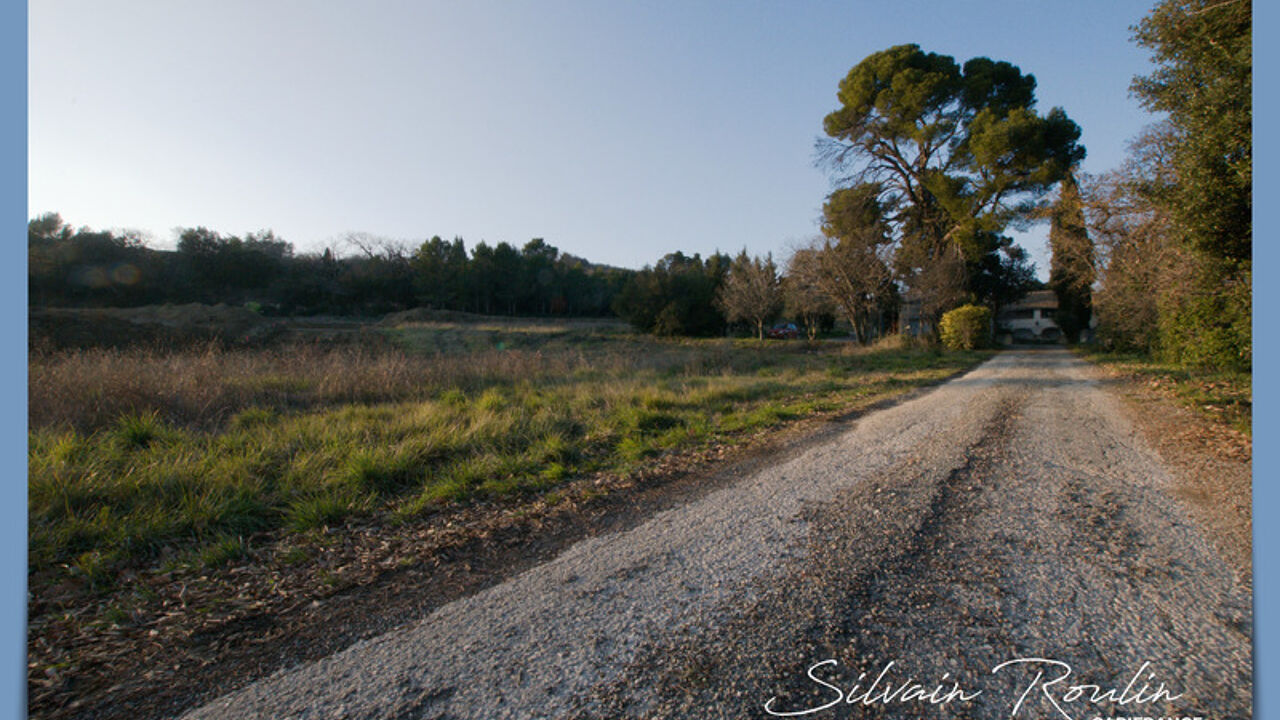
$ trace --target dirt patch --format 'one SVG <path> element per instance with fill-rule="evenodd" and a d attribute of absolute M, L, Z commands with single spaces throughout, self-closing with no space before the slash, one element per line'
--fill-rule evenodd
<path fill-rule="evenodd" d="M 1141 430 L 1146 440 L 1175 474 L 1175 494 L 1185 502 L 1208 533 L 1215 546 L 1247 587 L 1252 583 L 1252 444 L 1250 436 L 1185 407 L 1157 384 L 1104 368 L 1117 383 L 1118 394 L 1124 398 L 1127 417 Z"/>
<path fill-rule="evenodd" d="M 440 322 L 469 322 L 476 323 L 486 321 L 492 322 L 494 317 L 460 311 L 425 308 L 414 308 L 408 310 L 386 314 L 378 324 L 387 327 L 394 327 L 406 324 Z"/>

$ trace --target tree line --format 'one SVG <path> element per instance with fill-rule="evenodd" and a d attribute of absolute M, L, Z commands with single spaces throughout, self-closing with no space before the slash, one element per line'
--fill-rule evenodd
<path fill-rule="evenodd" d="M 132 306 L 167 303 L 249 304 L 274 314 L 343 314 L 376 315 L 418 306 L 499 315 L 599 316 L 612 314 L 612 303 L 634 271 L 594 264 L 561 251 L 537 237 L 519 248 L 503 241 L 493 246 L 480 242 L 468 250 L 460 237 L 448 242 L 436 236 L 411 249 L 404 244 L 355 233 L 345 237 L 346 253 L 331 249 L 303 254 L 269 230 L 235 236 L 200 227 L 179 229 L 176 251 L 154 250 L 136 233 L 73 228 L 52 212 L 29 221 L 28 276 L 31 306 Z"/>

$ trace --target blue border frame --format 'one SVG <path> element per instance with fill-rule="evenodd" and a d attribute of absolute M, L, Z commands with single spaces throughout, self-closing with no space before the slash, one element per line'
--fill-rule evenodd
<path fill-rule="evenodd" d="M 0 435 L 0 458 L 4 465 L 1 502 L 4 515 L 0 525 L 4 550 L 0 554 L 0 577 L 5 579 L 0 595 L 0 699 L 0 717 L 26 717 L 26 688 L 27 502 L 26 484 L 27 290 L 25 229 L 27 210 L 27 3 L 8 2 L 0 10 L 0 53 L 4 53 L 0 72 L 6 101 L 0 124 L 0 165 L 3 169 L 0 217 L 14 235 L 4 245 L 4 262 L 0 262 L 0 302 L 12 311 L 0 314 L 1 332 L 11 341 L 0 346 L 0 364 L 5 380 L 0 387 L 0 422 L 4 430 Z"/>
<path fill-rule="evenodd" d="M 1270 310 L 1280 308 L 1280 284 L 1271 279 L 1280 267 L 1280 250 L 1270 237 L 1275 220 L 1264 210 L 1280 190 L 1275 171 L 1278 142 L 1264 118 L 1275 116 L 1274 72 L 1270 71 L 1280 59 L 1280 54 L 1273 43 L 1265 42 L 1276 28 L 1280 12 L 1274 2 L 1255 2 L 1254 7 L 1254 217 L 1254 238 L 1264 238 L 1263 243 L 1254 242 L 1254 312 L 1252 321 L 1254 346 L 1253 425 L 1255 438 L 1253 460 L 1254 660 L 1254 717 L 1267 717 L 1267 712 L 1280 706 L 1280 689 L 1268 679 L 1274 679 L 1273 660 L 1280 645 L 1280 633 L 1274 624 L 1279 559 L 1262 550 L 1274 546 L 1280 537 L 1280 523 L 1258 521 L 1276 507 L 1280 492 L 1270 481 L 1280 467 L 1280 450 L 1271 441 L 1280 422 L 1280 379 L 1268 372 L 1280 359 L 1280 340 L 1267 327 L 1275 327 Z"/>

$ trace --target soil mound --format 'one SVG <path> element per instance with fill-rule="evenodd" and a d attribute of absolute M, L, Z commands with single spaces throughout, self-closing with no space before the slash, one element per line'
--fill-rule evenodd
<path fill-rule="evenodd" d="M 378 323 L 385 327 L 393 327 L 407 324 L 441 322 L 468 322 L 493 321 L 493 317 L 460 311 L 425 308 L 415 308 L 407 310 L 388 314 Z"/>
<path fill-rule="evenodd" d="M 29 314 L 29 345 L 34 348 L 50 349 L 139 346 L 182 347 L 213 342 L 229 346 L 260 346 L 276 338 L 285 330 L 284 323 L 260 316 L 247 308 L 219 305 L 186 304 L 121 308 L 32 308 Z"/>

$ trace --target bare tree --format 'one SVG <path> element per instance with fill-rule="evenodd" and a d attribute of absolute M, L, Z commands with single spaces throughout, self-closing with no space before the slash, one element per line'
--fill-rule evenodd
<path fill-rule="evenodd" d="M 1174 241 L 1168 217 L 1136 190 L 1136 161 L 1127 167 L 1094 180 L 1088 185 L 1085 202 L 1091 231 L 1095 233 L 1099 281 L 1092 305 L 1099 319 L 1099 338 L 1108 346 L 1150 351 L 1157 347 L 1160 327 L 1160 300 L 1187 287 L 1185 274 L 1190 254 Z"/>
<path fill-rule="evenodd" d="M 891 293 L 893 277 L 889 263 L 892 242 L 886 209 L 879 199 L 877 186 L 864 184 L 856 187 L 837 190 L 829 196 L 823 207 L 822 237 L 812 244 L 817 259 L 814 281 L 841 310 L 851 324 L 856 340 L 865 343 L 871 339 L 879 310 Z"/>
<path fill-rule="evenodd" d="M 821 283 L 820 247 L 809 246 L 795 249 L 788 261 L 786 275 L 783 280 L 783 292 L 786 311 L 791 315 L 801 320 L 805 327 L 807 337 L 810 343 L 816 340 L 822 316 L 834 314 L 836 307 Z"/>
<path fill-rule="evenodd" d="M 892 274 L 886 256 L 889 251 L 887 247 L 873 242 L 859 242 L 854 238 L 846 237 L 836 241 L 826 240 L 820 258 L 820 266 L 828 286 L 828 292 L 844 311 L 854 330 L 855 339 L 861 343 L 868 343 L 873 338 L 873 316 L 889 294 L 892 282 Z"/>
<path fill-rule="evenodd" d="M 349 232 L 341 236 L 336 244 L 332 244 L 331 247 L 348 248 L 355 248 L 359 255 L 367 259 L 382 259 L 388 261 L 407 261 L 413 252 L 404 241 L 391 239 L 364 232 Z"/>
<path fill-rule="evenodd" d="M 745 247 L 734 260 L 717 295 L 717 303 L 730 322 L 749 321 L 755 325 L 758 339 L 764 339 L 764 324 L 778 314 L 782 306 L 782 298 L 779 276 L 771 254 L 764 259 L 748 257 Z"/>
<path fill-rule="evenodd" d="M 947 311 L 962 304 L 966 299 L 966 266 L 962 253 L 954 244 L 942 240 L 928 244 L 900 246 L 895 257 L 898 274 L 906 287 L 904 295 L 908 302 L 918 307 L 919 317 L 930 326 L 930 334 L 935 335 L 941 316 Z"/>
<path fill-rule="evenodd" d="M 1098 321 L 1097 336 L 1104 346 L 1154 353 L 1166 360 L 1198 366 L 1248 368 L 1250 361 L 1251 274 L 1186 242 L 1178 233 L 1175 218 L 1153 197 L 1152 187 L 1176 176 L 1161 148 L 1150 145 L 1150 134 L 1131 145 L 1132 156 L 1121 169 L 1088 183 L 1083 197 L 1090 231 L 1096 239 L 1098 278 L 1092 304 Z"/>

